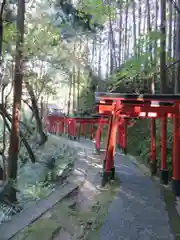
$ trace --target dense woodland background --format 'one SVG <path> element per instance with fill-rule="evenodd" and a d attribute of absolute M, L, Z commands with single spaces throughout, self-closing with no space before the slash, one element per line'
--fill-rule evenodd
<path fill-rule="evenodd" d="M 0 64 L 1 72 L 0 82 L 1 92 L 0 114 L 1 118 L 0 152 L 1 156 L 0 167 L 0 177 L 2 188 L 0 195 L 6 205 L 19 200 L 17 193 L 26 191 L 31 197 L 38 194 L 47 188 L 47 181 L 36 180 L 19 189 L 20 182 L 19 177 L 26 167 L 30 175 L 34 175 L 34 169 L 41 167 L 39 159 L 46 158 L 46 169 L 53 169 L 54 158 L 58 159 L 59 154 L 63 155 L 66 151 L 62 149 L 56 156 L 42 154 L 45 144 L 50 141 L 45 126 L 45 120 L 47 104 L 53 102 L 60 104 L 65 108 L 66 114 L 90 114 L 95 110 L 94 91 L 142 92 L 157 93 L 180 93 L 180 0 L 122 0 L 116 1 L 88 0 L 79 0 L 74 3 L 60 0 L 52 1 L 45 0 L 41 1 L 7 0 L 2 0 L 1 4 L 0 19 L 0 50 L 1 60 Z M 148 120 L 138 121 L 135 126 L 130 128 L 128 134 L 129 146 L 129 152 L 142 158 L 146 164 L 150 159 L 150 124 Z M 168 133 L 168 157 L 169 167 L 172 172 L 172 124 L 169 120 Z M 158 161 L 160 157 L 160 144 L 161 122 L 157 121 L 157 147 Z"/>

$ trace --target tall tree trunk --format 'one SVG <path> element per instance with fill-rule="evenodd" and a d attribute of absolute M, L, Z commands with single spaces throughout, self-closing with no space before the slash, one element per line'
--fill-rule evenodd
<path fill-rule="evenodd" d="M 75 65 L 73 65 L 72 70 L 72 91 L 73 89 L 72 94 L 73 100 L 72 101 L 73 113 L 75 111 L 76 103 L 76 96 L 75 98 L 76 92 L 76 78 L 75 74 L 76 76 L 75 70 L 76 72 Z M 76 45 L 74 42 L 74 56 L 76 53 L 75 54 L 76 51 Z"/>
<path fill-rule="evenodd" d="M 92 69 L 95 70 L 95 66 L 94 68 L 95 64 L 95 60 L 96 50 L 96 39 L 97 41 L 96 37 L 97 39 L 96 33 L 93 39 L 93 43 L 91 44 L 93 44 L 92 49 L 92 57 L 91 62 L 93 66 Z"/>
<path fill-rule="evenodd" d="M 80 75 L 81 71 L 80 73 L 80 68 L 78 68 L 77 73 L 77 108 L 79 112 L 80 104 Z M 81 51 L 82 44 L 82 40 L 80 39 L 79 45 L 80 43 L 79 49 L 80 47 L 79 51 Z"/>
<path fill-rule="evenodd" d="M 3 14 L 6 3 L 6 0 L 3 0 L 1 4 L 0 15 L 0 59 L 2 56 L 2 51 L 3 37 Z"/>
<path fill-rule="evenodd" d="M 107 56 L 106 69 L 106 79 L 108 79 L 111 67 L 110 64 L 110 42 L 108 37 L 108 43 L 107 52 Z"/>
<path fill-rule="evenodd" d="M 176 43 L 175 41 L 176 46 L 175 53 L 176 59 L 178 62 L 180 59 L 180 14 L 178 13 L 177 12 L 176 19 Z M 179 62 L 175 65 L 177 65 L 176 68 L 175 87 L 175 93 L 180 93 L 180 62 Z M 177 0 L 176 5 L 179 9 L 180 7 L 180 0 Z"/>
<path fill-rule="evenodd" d="M 140 37 L 141 33 L 141 26 L 142 22 L 141 24 L 142 18 L 141 14 L 142 16 L 141 6 L 142 8 L 141 4 L 141 0 L 139 0 L 138 16 L 138 37 Z M 140 56 L 140 52 L 139 45 L 138 46 L 138 58 Z"/>
<path fill-rule="evenodd" d="M 111 37 L 111 33 L 109 29 L 109 42 L 110 50 L 109 48 L 110 54 L 110 74 L 114 73 L 113 72 L 114 66 L 113 55 L 113 51 Z"/>
<path fill-rule="evenodd" d="M 166 71 L 166 2 L 165 0 L 161 0 L 161 23 L 160 27 L 161 33 L 160 45 L 161 49 L 160 58 L 160 79 L 161 89 L 161 93 L 167 93 L 167 88 Z"/>
<path fill-rule="evenodd" d="M 76 106 L 76 78 L 75 67 L 73 64 L 72 75 L 72 91 L 73 89 L 72 95 L 73 99 L 72 103 L 74 104 L 72 104 L 73 108 L 73 112 L 75 110 Z"/>
<path fill-rule="evenodd" d="M 171 63 L 172 53 L 172 28 L 173 24 L 171 23 L 173 23 L 172 18 L 172 5 L 171 1 L 168 2 L 169 14 L 169 22 L 168 26 L 169 30 L 168 41 L 168 61 L 169 65 Z"/>
<path fill-rule="evenodd" d="M 155 29 L 156 33 L 158 30 L 158 19 L 159 7 L 158 0 L 156 0 L 155 9 Z M 154 61 L 153 59 L 155 65 L 157 61 L 157 40 L 155 40 L 154 43 Z"/>
<path fill-rule="evenodd" d="M 101 33 L 100 31 L 99 40 L 99 47 L 100 45 L 99 50 L 98 63 L 98 75 L 101 80 L 101 61 L 102 49 L 102 45 L 101 47 L 102 43 L 102 38 Z"/>
<path fill-rule="evenodd" d="M 167 59 L 168 65 L 170 65 L 171 64 L 173 55 L 172 54 L 172 44 L 173 40 L 172 36 L 173 28 L 173 20 L 172 16 L 173 18 L 172 11 L 172 3 L 170 0 L 168 3 L 169 22 L 168 25 L 168 43 L 167 41 L 168 46 L 167 47 L 168 51 L 167 56 L 168 54 Z M 171 92 L 174 92 L 174 85 L 173 70 L 174 66 L 171 71 L 170 80 L 168 77 L 168 83 L 172 84 L 171 85 Z"/>
<path fill-rule="evenodd" d="M 121 66 L 124 62 L 125 52 L 125 28 L 123 22 L 124 24 L 125 18 L 125 12 L 126 11 L 122 10 L 122 25 L 121 40 Z"/>
<path fill-rule="evenodd" d="M 11 184 L 12 183 L 16 183 L 17 176 L 18 162 L 18 155 L 20 140 L 20 121 L 21 103 L 22 91 L 23 69 L 23 51 L 24 33 L 24 29 L 25 7 L 25 0 L 18 0 L 17 22 L 17 35 L 16 48 L 15 69 L 14 83 L 13 104 L 12 125 L 11 127 L 10 138 L 9 154 L 8 161 L 8 178 Z M 14 186 L 12 185 L 10 189 L 9 196 L 9 200 L 13 202 L 16 201 L 16 191 Z"/>
<path fill-rule="evenodd" d="M 172 38 L 173 46 L 172 52 L 174 53 L 172 53 L 173 59 L 176 59 L 176 24 L 177 14 L 179 13 L 177 13 L 175 8 L 173 8 L 173 32 L 172 36 L 173 34 Z M 176 83 L 175 85 L 176 79 L 175 81 L 176 75 L 176 66 L 173 66 L 172 73 L 172 78 L 173 82 L 174 92 L 175 93 L 177 92 L 176 87 Z"/>
<path fill-rule="evenodd" d="M 68 96 L 69 94 L 68 99 L 67 110 L 67 114 L 69 117 L 70 112 L 71 102 L 72 88 L 72 74 L 70 74 L 69 81 L 69 92 Z"/>
<path fill-rule="evenodd" d="M 123 15 L 122 7 L 122 3 L 120 6 L 119 15 L 120 13 L 119 20 L 119 49 L 118 62 L 119 68 L 121 64 L 121 59 L 122 55 L 121 57 L 122 45 L 122 13 Z"/>
<path fill-rule="evenodd" d="M 152 29 L 150 15 L 150 4 L 149 0 L 146 1 L 147 7 L 147 26 L 150 37 L 151 35 Z M 150 60 L 150 66 L 152 69 L 153 63 L 153 57 L 152 48 L 151 37 L 149 40 L 149 44 Z M 155 93 L 155 79 L 153 76 L 151 79 L 151 84 L 149 81 L 148 86 L 151 85 L 150 87 L 151 89 L 151 91 L 154 95 Z"/>
<path fill-rule="evenodd" d="M 38 105 L 34 92 L 32 87 L 29 83 L 28 80 L 25 80 L 25 85 L 29 95 L 31 99 L 31 102 L 34 116 L 35 116 L 37 126 L 37 130 L 39 134 L 40 138 L 40 140 L 39 144 L 42 145 L 46 142 L 48 137 L 47 136 L 44 131 L 43 126 L 39 112 Z"/>
<path fill-rule="evenodd" d="M 80 104 L 80 68 L 78 68 L 77 77 L 77 109 L 79 112 Z"/>
<path fill-rule="evenodd" d="M 126 4 L 125 8 L 126 6 L 125 11 L 125 30 L 124 35 L 125 33 L 124 42 L 124 59 L 126 62 L 127 58 L 127 50 L 126 49 L 128 37 L 127 34 L 128 36 L 128 6 L 129 2 L 130 1 L 126 0 Z"/>
<path fill-rule="evenodd" d="M 135 56 L 137 59 L 137 49 L 136 45 L 137 41 L 136 32 L 136 13 L 135 15 L 136 11 L 136 5 L 135 0 L 132 1 L 133 7 L 132 11 L 133 17 L 133 34 L 134 46 L 134 50 Z"/>
<path fill-rule="evenodd" d="M 112 68 L 111 70 L 114 71 L 112 70 L 117 69 L 117 65 L 116 52 L 115 42 L 113 30 L 112 19 L 112 15 L 111 11 L 110 4 L 108 4 L 108 8 L 109 22 L 109 26 L 110 38 L 111 48 Z"/>

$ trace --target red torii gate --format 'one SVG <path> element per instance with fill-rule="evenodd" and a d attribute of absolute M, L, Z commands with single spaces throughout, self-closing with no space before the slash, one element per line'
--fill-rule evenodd
<path fill-rule="evenodd" d="M 174 132 L 173 160 L 173 174 L 172 183 L 173 191 L 176 196 L 180 196 L 180 149 L 179 145 L 180 141 L 180 95 L 160 94 L 152 95 L 148 94 L 140 95 L 129 94 L 113 93 L 103 93 L 99 92 L 95 93 L 96 101 L 99 106 L 99 114 L 107 114 L 111 115 L 111 119 L 109 125 L 107 148 L 106 156 L 105 156 L 103 172 L 102 184 L 103 186 L 107 183 L 109 179 L 114 179 L 115 175 L 114 160 L 116 141 L 116 135 L 119 121 L 119 117 L 138 118 L 153 118 L 151 119 L 162 118 L 162 142 L 161 147 L 162 151 L 161 166 L 161 174 L 160 178 L 162 184 L 168 184 L 168 178 L 167 155 L 167 118 L 169 117 L 173 118 Z M 156 151 L 155 132 L 154 121 L 152 121 L 152 149 L 151 170 L 152 174 L 155 174 L 157 170 Z"/>
<path fill-rule="evenodd" d="M 61 134 L 67 133 L 68 137 L 72 140 L 78 140 L 80 139 L 81 131 L 82 133 L 84 138 L 88 137 L 92 140 L 95 136 L 95 144 L 97 153 L 100 153 L 100 146 L 101 138 L 104 126 L 108 124 L 109 122 L 109 117 L 105 115 L 100 115 L 98 114 L 87 117 L 74 117 L 50 115 L 47 118 L 47 128 L 48 132 L 58 135 L 63 135 Z M 95 132 L 95 125 L 98 125 L 96 133 Z M 91 127 L 88 130 L 87 126 Z"/>
<path fill-rule="evenodd" d="M 131 120 L 133 120 L 134 119 L 127 117 L 121 117 L 119 118 L 118 129 L 118 138 L 117 147 L 125 154 L 127 154 L 127 126 L 131 126 L 130 127 L 134 126 L 135 122 Z"/>
<path fill-rule="evenodd" d="M 83 137 L 89 137 L 91 140 L 95 138 L 95 148 L 97 153 L 100 154 L 101 143 L 101 139 L 104 128 L 104 126 L 109 124 L 109 119 L 110 119 L 109 115 L 103 115 L 95 114 L 88 117 L 72 117 L 55 115 L 51 115 L 47 116 L 47 131 L 50 133 L 55 134 L 60 136 L 65 133 L 66 133 L 71 140 L 79 140 L 80 138 L 81 132 Z M 122 151 L 122 152 L 126 154 L 127 150 L 126 151 L 127 145 L 127 125 L 134 125 L 131 118 L 119 118 L 118 131 L 118 146 Z M 96 129 L 95 125 L 96 127 L 97 125 L 97 131 Z"/>

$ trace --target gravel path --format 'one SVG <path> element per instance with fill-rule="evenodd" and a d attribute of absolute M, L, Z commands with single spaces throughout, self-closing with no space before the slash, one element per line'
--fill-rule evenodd
<path fill-rule="evenodd" d="M 101 230 L 100 240 L 111 240 L 109 239 L 117 240 L 157 240 L 155 239 L 162 240 L 168 240 L 175 239 L 170 228 L 169 223 L 168 214 L 165 208 L 164 201 L 159 188 L 146 176 L 142 173 L 140 169 L 128 159 L 128 157 L 121 155 L 116 155 L 116 172 L 119 176 L 121 181 L 120 191 L 116 199 L 112 203 L 110 207 L 109 212 L 104 225 Z"/>

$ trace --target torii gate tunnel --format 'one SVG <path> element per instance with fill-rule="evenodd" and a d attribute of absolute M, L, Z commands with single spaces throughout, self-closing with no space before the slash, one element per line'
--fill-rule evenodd
<path fill-rule="evenodd" d="M 100 154 L 101 142 L 102 134 L 104 130 L 104 126 L 105 126 L 109 125 L 110 115 L 108 114 L 104 114 L 98 115 L 97 114 L 89 117 L 70 117 L 66 116 L 50 115 L 47 118 L 47 131 L 52 134 L 55 134 L 60 136 L 63 134 L 67 134 L 70 139 L 73 140 L 80 140 L 80 136 L 86 138 L 95 139 L 95 144 L 96 152 Z M 125 153 L 126 153 L 127 143 L 127 125 L 131 125 L 131 126 L 135 123 L 133 123 L 131 118 L 119 118 L 118 133 L 118 147 Z"/>
<path fill-rule="evenodd" d="M 97 153 L 100 153 L 101 139 L 102 133 L 105 125 L 108 125 L 109 121 L 109 117 L 105 115 L 100 115 L 98 114 L 88 117 L 73 117 L 63 116 L 49 115 L 47 118 L 47 130 L 49 133 L 58 135 L 67 134 L 69 139 L 74 140 L 80 140 L 80 136 L 86 138 L 95 139 L 95 145 Z"/>
<path fill-rule="evenodd" d="M 160 170 L 161 174 L 160 176 L 160 180 L 162 184 L 168 184 L 169 177 L 168 177 L 167 154 L 167 118 L 173 118 L 174 137 L 173 156 L 173 170 L 172 185 L 173 191 L 176 196 L 180 196 L 180 95 L 161 94 L 153 95 L 148 94 L 142 95 L 126 94 L 116 93 L 112 93 L 96 92 L 95 94 L 96 102 L 99 107 L 99 114 L 105 114 L 110 116 L 107 146 L 106 153 L 103 165 L 103 172 L 102 185 L 104 186 L 109 180 L 113 180 L 115 177 L 115 169 L 114 162 L 116 142 L 116 138 L 117 130 L 119 125 L 120 119 L 124 119 L 125 123 L 124 134 L 126 136 L 127 119 L 137 118 L 144 119 L 151 118 L 152 122 L 152 134 L 151 149 L 152 153 L 151 160 L 151 171 L 152 175 L 156 174 L 157 170 L 156 151 L 156 146 L 155 119 L 160 118 L 162 122 L 161 154 L 161 166 Z"/>

